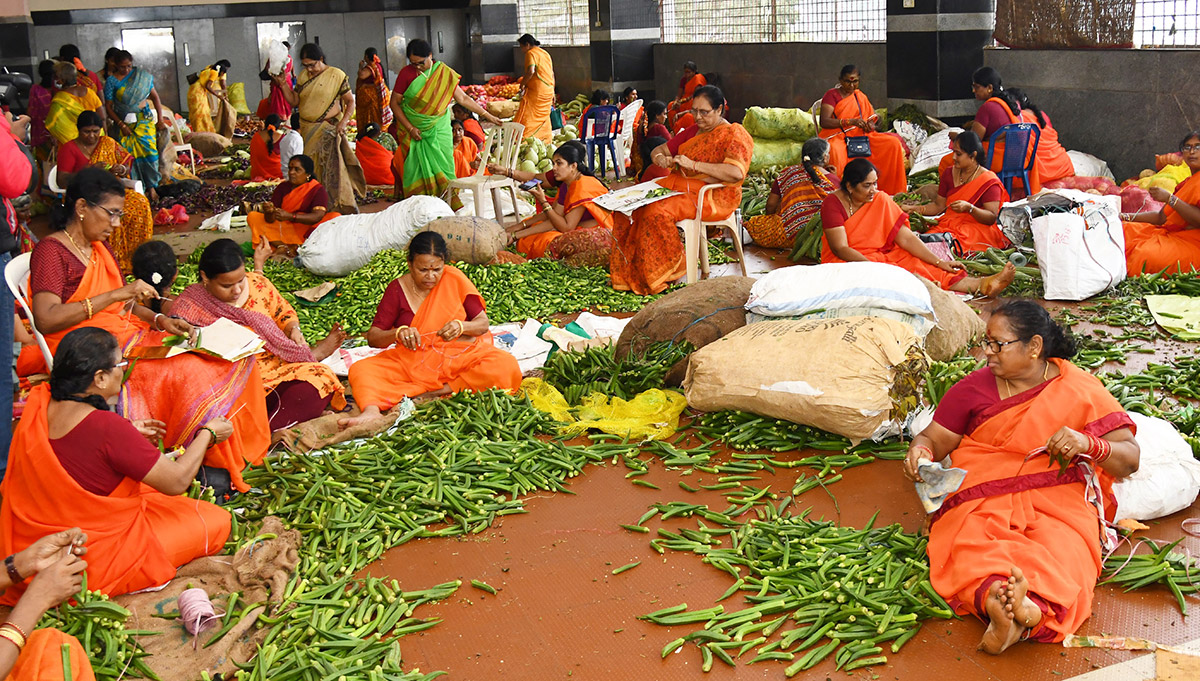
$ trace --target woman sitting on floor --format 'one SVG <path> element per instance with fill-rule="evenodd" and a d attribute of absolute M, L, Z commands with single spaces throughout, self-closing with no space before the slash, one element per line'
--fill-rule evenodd
<path fill-rule="evenodd" d="M 22 551 L 13 553 L 4 533 L 0 533 L 0 548 L 13 557 L 13 572 L 22 580 L 33 579 L 0 628 L 0 636 L 11 642 L 13 646 L 0 646 L 0 677 L 10 681 L 41 681 L 64 678 L 65 660 L 69 659 L 74 679 L 94 679 L 89 654 L 75 637 L 49 627 L 34 629 L 46 612 L 80 593 L 87 562 L 79 557 L 87 553 L 87 537 L 77 526 L 69 529 L 44 536 Z M 0 589 L 8 589 L 14 582 L 6 571 L 0 575 Z"/>
<path fill-rule="evenodd" d="M 314 176 L 314 162 L 309 156 L 301 154 L 292 157 L 288 165 L 287 180 L 276 187 L 269 204 L 263 204 L 262 210 L 252 210 L 248 216 L 247 223 L 251 230 L 253 243 L 258 243 L 265 237 L 269 242 L 296 245 L 302 244 L 307 236 L 320 224 L 341 214 L 329 210 L 329 197 L 321 183 Z"/>
<path fill-rule="evenodd" d="M 939 284 L 943 289 L 992 296 L 1007 287 L 1015 277 L 1015 267 L 1009 262 L 1000 273 L 982 279 L 967 276 L 961 262 L 940 260 L 909 228 L 907 215 L 888 194 L 876 189 L 878 173 L 868 159 L 862 158 L 850 161 L 845 167 L 840 188 L 827 196 L 821 208 L 822 226 L 824 230 L 821 262 L 873 261 L 894 264 Z"/>
<path fill-rule="evenodd" d="M 867 96 L 859 89 L 860 77 L 858 67 L 846 64 L 840 72 L 838 86 L 828 90 L 822 99 L 818 135 L 830 142 L 830 161 L 835 173 L 840 173 L 850 159 L 847 143 L 848 137 L 867 137 L 869 146 L 867 158 L 879 169 L 879 185 L 881 190 L 893 195 L 907 191 L 906 151 L 903 142 L 898 135 L 877 131 L 879 119 Z"/>
<path fill-rule="evenodd" d="M 145 305 L 154 312 L 169 315 L 176 296 L 170 294 L 178 274 L 178 259 L 171 246 L 162 241 L 148 241 L 137 248 L 131 259 L 133 277 L 150 285 L 158 294 L 158 298 L 147 300 Z"/>
<path fill-rule="evenodd" d="M 772 185 L 765 208 L 765 214 L 752 217 L 746 222 L 746 229 L 756 243 L 764 247 L 777 248 L 792 247 L 797 234 L 820 209 L 825 197 L 837 188 L 838 178 L 827 168 L 830 144 L 818 136 L 806 141 L 802 148 L 802 164 L 785 167 Z"/>
<path fill-rule="evenodd" d="M 435 232 L 421 232 L 414 237 L 408 249 L 409 271 L 388 285 L 367 335 L 368 344 L 377 348 L 390 348 L 379 354 L 353 363 L 349 375 L 353 396 L 362 411 L 361 417 L 341 420 L 343 428 L 376 417 L 403 399 L 437 397 L 465 390 L 482 391 L 494 388 L 515 391 L 521 383 L 521 371 L 514 356 L 493 346 L 483 299 L 475 287 L 460 270 L 446 264 L 447 252 L 445 240 Z"/>
<path fill-rule="evenodd" d="M 452 140 L 454 147 L 454 156 L 455 174 L 457 178 L 469 177 L 475 173 L 479 163 L 479 147 L 471 137 L 466 136 L 463 122 L 457 118 L 451 121 L 452 127 Z"/>
<path fill-rule="evenodd" d="M 1021 107 L 1020 121 L 1037 125 L 1041 129 L 1036 154 L 1036 164 L 1040 180 L 1043 184 L 1052 181 L 1075 176 L 1074 164 L 1068 152 L 1060 143 L 1058 131 L 1052 124 L 1049 115 L 1033 103 L 1024 92 L 1016 88 L 1009 90 Z"/>
<path fill-rule="evenodd" d="M 1075 632 L 1091 614 L 1093 592 L 1106 551 L 1115 548 L 1116 535 L 1105 528 L 1116 510 L 1112 482 L 1138 470 L 1140 455 L 1132 420 L 1099 380 L 1070 362 L 1076 343 L 1034 301 L 1009 300 L 992 312 L 983 344 L 988 366 L 972 373 L 952 387 L 938 407 L 932 424 L 913 439 L 903 468 L 909 480 L 921 481 L 920 463 L 952 457 L 953 467 L 967 470 L 964 482 L 930 517 L 928 550 L 933 588 L 960 614 L 973 614 L 988 623 L 979 648 L 996 655 L 1022 639 L 1054 643 Z M 1072 462 L 1065 470 L 1060 468 L 1061 459 Z"/>
<path fill-rule="evenodd" d="M 1180 153 L 1193 175 L 1177 185 L 1173 194 L 1159 187 L 1149 189 L 1152 198 L 1165 204 L 1158 212 L 1125 213 L 1120 216 L 1124 222 L 1125 250 L 1129 276 L 1164 271 L 1169 273 L 1200 270 L 1200 180 L 1196 177 L 1200 169 L 1200 130 L 1188 133 L 1180 145 Z"/>
<path fill-rule="evenodd" d="M 123 390 L 122 378 L 130 368 L 116 337 L 102 328 L 80 328 L 68 333 L 59 346 L 49 383 L 34 387 L 16 432 L 0 510 L 0 528 L 10 551 L 23 549 L 47 534 L 78 527 L 89 536 L 88 588 L 113 596 L 164 584 L 175 576 L 176 568 L 200 557 L 220 553 L 231 529 L 230 513 L 213 504 L 184 497 L 210 447 L 227 439 L 234 431 L 231 421 L 220 415 L 207 419 L 178 456 L 164 455 L 155 444 L 165 433 L 166 423 L 151 419 L 130 421 L 109 410 L 109 405 Z M 23 584 L 7 590 L 2 601 L 11 605 L 21 593 Z"/>
<path fill-rule="evenodd" d="M 486 135 L 479 121 L 470 110 L 460 104 L 455 103 L 452 108 L 453 119 L 460 121 L 463 127 L 465 136 L 475 142 L 477 146 L 481 146 L 485 143 Z"/>
<path fill-rule="evenodd" d="M 539 184 L 529 190 L 537 203 L 538 213 L 506 228 L 516 243 L 518 251 L 529 258 L 544 257 L 552 242 L 567 233 L 577 230 L 598 229 L 611 230 L 613 223 L 612 213 L 596 205 L 593 200 L 608 193 L 608 189 L 593 176 L 586 160 L 586 149 L 582 143 L 573 140 L 565 143 L 554 151 L 552 173 L 559 184 L 558 191 L 564 200 L 551 206 Z"/>
<path fill-rule="evenodd" d="M 118 178 L 128 178 L 132 167 L 133 156 L 117 143 L 114 138 L 102 135 L 103 120 L 94 111 L 85 111 L 79 115 L 77 123 L 79 136 L 61 146 L 58 153 L 58 182 L 61 187 L 69 185 L 75 174 L 86 167 L 97 166 L 110 172 Z M 125 203 L 119 229 L 114 229 L 108 240 L 117 256 L 122 272 L 130 272 L 130 258 L 135 250 L 153 237 L 153 220 L 149 201 L 146 196 L 129 187 L 125 187 Z"/>
<path fill-rule="evenodd" d="M 610 269 L 613 287 L 618 290 L 628 290 L 643 295 L 658 293 L 686 273 L 685 255 L 676 224 L 680 220 L 695 218 L 699 191 L 708 183 L 721 183 L 727 186 L 707 192 L 703 215 L 704 220 L 721 220 L 732 214 L 741 202 L 741 185 L 746 175 L 753 151 L 753 140 L 743 127 L 725 120 L 725 97 L 718 87 L 706 85 L 696 89 L 690 110 L 695 113 L 697 123 L 652 152 L 650 160 L 664 168 L 676 167 L 676 171 L 657 182 L 662 186 L 682 193 L 636 209 L 631 219 L 621 214 L 615 215 L 614 240 Z"/>
<path fill-rule="evenodd" d="M 356 140 L 355 154 L 363 170 L 365 180 L 368 185 L 380 185 L 393 186 L 395 180 L 392 169 L 393 152 L 386 148 L 377 139 L 382 133 L 379 124 L 372 122 L 360 127 Z"/>
<path fill-rule="evenodd" d="M 999 209 L 1008 199 L 1007 193 L 996 174 L 982 166 L 985 152 L 978 136 L 970 130 L 957 135 L 952 144 L 953 166 L 942 171 L 937 195 L 932 203 L 921 205 L 910 204 L 900 207 L 906 213 L 914 211 L 927 216 L 941 215 L 936 226 L 929 232 L 952 234 L 965 251 L 983 251 L 990 247 L 1005 248 L 1010 244 L 997 225 Z"/>
<path fill-rule="evenodd" d="M 206 326 L 221 318 L 229 319 L 253 331 L 265 341 L 267 348 L 256 356 L 261 377 L 267 393 L 266 398 L 271 430 L 276 430 L 321 416 L 328 406 L 338 411 L 345 407 L 344 388 L 332 370 L 319 362 L 338 349 L 346 336 L 337 325 L 327 337 L 310 348 L 299 327 L 298 318 L 293 308 L 265 276 L 256 272 L 247 272 L 241 246 L 228 238 L 215 240 L 206 247 L 199 261 L 200 281 L 184 290 L 172 307 L 173 313 L 198 326 Z"/>
<path fill-rule="evenodd" d="M 66 191 L 65 201 L 52 209 L 51 232 L 36 245 L 31 255 L 30 288 L 34 321 L 53 354 L 68 333 L 80 327 L 98 327 L 115 335 L 128 356 L 141 356 L 121 391 L 118 413 L 133 420 L 153 418 L 167 425 L 163 443 L 169 449 L 191 442 L 204 421 L 218 414 L 230 414 L 237 428 L 232 438 L 207 450 L 205 476 L 221 495 L 230 487 L 242 491 L 248 490 L 240 475 L 247 465 L 260 463 L 270 442 L 263 389 L 254 360 L 231 362 L 193 352 L 163 359 L 154 359 L 167 335 L 191 335 L 192 327 L 185 322 L 153 311 L 141 304 L 157 297 L 154 287 L 142 281 L 125 282 L 106 240 L 123 211 L 125 188 L 112 174 L 94 167 L 78 171 Z M 46 364 L 36 345 L 24 348 L 16 366 L 20 376 L 47 372 Z"/>
<path fill-rule="evenodd" d="M 282 167 L 279 144 L 285 133 L 281 128 L 283 123 L 277 114 L 270 114 L 263 122 L 265 127 L 252 135 L 249 147 L 251 176 L 254 180 L 283 179 Z"/>

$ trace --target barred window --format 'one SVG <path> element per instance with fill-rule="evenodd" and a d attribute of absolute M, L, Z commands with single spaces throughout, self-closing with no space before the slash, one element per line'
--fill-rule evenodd
<path fill-rule="evenodd" d="M 518 16 L 518 24 L 521 34 L 527 33 L 532 35 L 545 46 L 585 46 L 590 44 L 588 0 L 517 0 Z"/>
<path fill-rule="evenodd" d="M 1138 0 L 1136 4 L 1134 31 L 1134 42 L 1137 47 L 1200 47 L 1200 0 Z"/>
<path fill-rule="evenodd" d="M 751 42 L 882 42 L 886 40 L 886 0 L 661 0 L 663 39 L 667 43 Z"/>

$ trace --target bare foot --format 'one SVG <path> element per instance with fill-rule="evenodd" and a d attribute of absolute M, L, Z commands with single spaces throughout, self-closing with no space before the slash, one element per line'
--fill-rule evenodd
<path fill-rule="evenodd" d="M 312 346 L 311 350 L 316 361 L 321 361 L 337 351 L 347 336 L 340 324 L 335 324 L 327 336 L 316 344 Z"/>
<path fill-rule="evenodd" d="M 358 417 L 338 419 L 338 428 L 343 430 L 380 417 L 382 415 L 378 406 L 368 406 Z"/>
<path fill-rule="evenodd" d="M 979 649 L 990 654 L 997 655 L 1019 640 L 1024 629 L 1014 621 L 1012 613 L 1006 608 L 1005 600 L 1007 596 L 1007 582 L 995 582 L 990 586 L 985 602 L 985 609 L 990 621 L 979 645 Z"/>
<path fill-rule="evenodd" d="M 991 297 L 996 295 L 1011 285 L 1015 278 L 1016 270 L 1012 262 L 1008 262 L 1001 271 L 993 275 L 983 278 L 980 284 L 980 293 L 985 296 Z"/>
<path fill-rule="evenodd" d="M 1041 609 L 1028 596 L 1029 585 L 1020 568 L 1015 566 L 1011 569 L 1011 577 L 1007 580 L 1005 609 L 1011 613 L 1013 620 L 1021 626 L 1028 629 L 1036 626 L 1040 623 L 1042 616 Z"/>

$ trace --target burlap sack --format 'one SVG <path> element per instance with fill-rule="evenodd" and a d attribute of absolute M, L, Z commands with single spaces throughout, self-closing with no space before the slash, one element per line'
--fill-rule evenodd
<path fill-rule="evenodd" d="M 231 139 L 223 136 L 214 132 L 194 132 L 187 137 L 187 142 L 206 159 L 211 157 L 222 156 L 224 152 L 232 143 Z"/>
<path fill-rule="evenodd" d="M 842 435 L 856 442 L 871 437 L 893 417 L 894 390 L 902 374 L 910 379 L 909 363 L 924 363 L 917 334 L 906 323 L 878 317 L 848 317 L 808 321 L 771 321 L 752 324 L 733 331 L 696 352 L 690 358 L 684 388 L 689 406 L 704 411 L 734 409 L 784 419 Z"/>
<path fill-rule="evenodd" d="M 291 450 L 304 453 L 357 438 L 373 436 L 391 427 L 396 421 L 396 410 L 394 408 L 376 419 L 344 429 L 339 429 L 338 423 L 341 419 L 358 416 L 360 412 L 329 414 L 274 432 L 272 438 L 272 445 L 280 444 Z"/>
<path fill-rule="evenodd" d="M 945 361 L 952 358 L 985 333 L 986 325 L 979 315 L 956 294 L 944 290 L 938 285 L 922 277 L 918 277 L 929 291 L 933 305 L 936 325 L 925 338 L 925 351 L 934 360 Z"/>
<path fill-rule="evenodd" d="M 726 276 L 703 280 L 671 293 L 648 304 L 631 319 L 618 339 L 616 353 L 621 358 L 631 352 L 640 353 L 653 343 L 666 340 L 687 341 L 699 349 L 746 324 L 744 307 L 755 279 L 747 277 Z M 684 377 L 687 364 L 687 359 L 680 361 L 665 377 L 666 385 L 679 386 Z"/>
<path fill-rule="evenodd" d="M 503 227 L 493 220 L 474 216 L 454 216 L 440 218 L 427 223 L 422 231 L 431 231 L 440 234 L 446 241 L 451 261 L 459 261 L 474 264 L 487 264 L 506 246 L 507 236 Z"/>
<path fill-rule="evenodd" d="M 512 118 L 516 113 L 519 107 L 519 102 L 508 100 L 495 100 L 487 104 L 486 108 L 488 112 L 500 118 Z"/>
<path fill-rule="evenodd" d="M 121 596 L 113 599 L 132 613 L 126 625 L 129 629 L 154 631 L 160 634 L 140 637 L 139 642 L 150 655 L 144 661 L 162 679 L 198 679 L 204 670 L 211 674 L 222 673 L 231 677 L 235 662 L 244 663 L 253 656 L 270 628 L 255 629 L 257 617 L 282 600 L 291 574 L 299 562 L 298 550 L 303 540 L 298 531 L 285 529 L 277 517 L 268 517 L 263 522 L 261 534 L 275 534 L 273 538 L 242 547 L 233 555 L 212 556 L 198 559 L 180 568 L 175 578 L 161 590 Z M 219 623 L 202 633 L 194 650 L 192 636 L 186 632 L 180 619 L 163 619 L 152 615 L 178 612 L 178 596 L 189 587 L 205 588 L 218 614 L 223 612 L 230 593 L 241 592 L 233 608 L 239 612 L 257 603 L 264 605 L 249 610 L 244 618 L 215 644 L 207 648 L 203 645 L 221 628 Z"/>

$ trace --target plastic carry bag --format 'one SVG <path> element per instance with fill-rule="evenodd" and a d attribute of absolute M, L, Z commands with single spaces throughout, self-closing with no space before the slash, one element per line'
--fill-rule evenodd
<path fill-rule="evenodd" d="M 1113 196 L 1098 196 L 1072 190 L 1049 190 L 1072 199 L 1078 204 L 1072 212 L 1054 213 L 1034 218 L 1031 223 L 1035 249 L 1044 284 L 1044 297 L 1049 300 L 1083 300 L 1114 286 L 1126 278 L 1126 264 L 1123 226 L 1119 216 L 1121 198 Z"/>
<path fill-rule="evenodd" d="M 594 392 L 583 399 L 579 407 L 572 409 L 560 392 L 553 386 L 541 379 L 529 378 L 522 381 L 521 389 L 535 407 L 565 424 L 560 430 L 565 435 L 577 435 L 589 430 L 597 430 L 627 438 L 632 441 L 664 439 L 676 432 L 680 415 L 687 405 L 685 398 L 677 392 L 654 389 L 644 391 L 628 401 Z"/>

